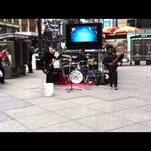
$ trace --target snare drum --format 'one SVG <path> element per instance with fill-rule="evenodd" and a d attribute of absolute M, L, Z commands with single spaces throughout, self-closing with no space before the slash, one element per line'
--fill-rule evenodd
<path fill-rule="evenodd" d="M 70 65 L 72 70 L 76 69 L 78 64 L 77 62 L 69 62 L 69 66 Z"/>
<path fill-rule="evenodd" d="M 69 77 L 71 81 L 71 82 L 76 84 L 81 83 L 83 79 L 83 75 L 80 71 L 76 70 L 75 70 L 71 72 L 69 76 Z"/>
<path fill-rule="evenodd" d="M 81 68 L 86 68 L 87 66 L 87 61 L 83 60 L 79 61 L 79 64 Z"/>

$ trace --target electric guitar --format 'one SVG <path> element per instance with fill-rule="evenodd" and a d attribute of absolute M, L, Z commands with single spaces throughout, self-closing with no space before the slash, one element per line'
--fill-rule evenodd
<path fill-rule="evenodd" d="M 109 65 L 108 69 L 109 71 L 113 71 L 114 68 L 119 58 L 121 57 L 122 53 L 118 55 L 119 56 L 110 62 L 111 63 L 113 64 L 111 65 Z"/>
<path fill-rule="evenodd" d="M 48 65 L 44 65 L 42 70 L 44 70 L 42 71 L 46 74 L 50 73 L 53 69 L 53 66 L 52 66 L 57 59 L 63 54 L 65 50 L 63 50 L 52 62 Z"/>

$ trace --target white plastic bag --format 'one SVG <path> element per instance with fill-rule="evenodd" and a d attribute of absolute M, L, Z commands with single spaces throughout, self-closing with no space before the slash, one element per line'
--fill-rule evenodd
<path fill-rule="evenodd" d="M 52 96 L 54 92 L 54 83 L 44 83 L 44 90 L 45 96 Z"/>

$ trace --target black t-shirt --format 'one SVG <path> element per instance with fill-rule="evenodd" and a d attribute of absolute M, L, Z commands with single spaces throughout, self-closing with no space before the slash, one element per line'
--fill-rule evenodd
<path fill-rule="evenodd" d="M 54 59 L 58 60 L 59 59 L 60 59 L 62 55 L 61 54 L 57 57 L 53 55 L 55 54 L 48 53 L 44 53 L 41 59 L 41 63 L 42 61 L 43 65 L 48 66 L 51 64 Z M 54 67 L 53 63 L 52 66 L 53 67 Z M 56 58 L 57 58 L 58 59 L 56 59 Z"/>
<path fill-rule="evenodd" d="M 48 53 L 44 53 L 44 54 L 41 59 L 41 62 L 42 60 L 43 64 L 48 65 L 53 61 L 53 59 L 57 58 L 53 55 L 55 54 Z"/>
<path fill-rule="evenodd" d="M 87 59 L 86 55 L 82 54 L 78 54 L 76 58 L 76 62 L 77 60 L 78 62 L 82 60 L 87 61 Z"/>

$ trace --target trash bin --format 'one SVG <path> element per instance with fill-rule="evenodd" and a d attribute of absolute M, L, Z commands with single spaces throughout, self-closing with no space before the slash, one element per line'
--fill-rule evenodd
<path fill-rule="evenodd" d="M 42 70 L 43 65 L 41 61 L 40 62 L 41 56 L 35 56 L 36 64 L 36 70 Z"/>

